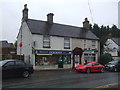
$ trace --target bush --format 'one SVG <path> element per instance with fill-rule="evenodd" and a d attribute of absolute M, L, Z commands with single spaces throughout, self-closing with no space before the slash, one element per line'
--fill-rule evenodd
<path fill-rule="evenodd" d="M 118 51 L 118 55 L 120 58 L 120 51 Z"/>
<path fill-rule="evenodd" d="M 2 60 L 9 59 L 13 59 L 20 60 L 24 60 L 24 56 L 22 55 L 2 55 Z"/>
<path fill-rule="evenodd" d="M 107 53 L 103 54 L 99 57 L 99 63 L 103 65 L 107 64 L 108 62 L 112 60 L 112 58 L 111 54 Z"/>

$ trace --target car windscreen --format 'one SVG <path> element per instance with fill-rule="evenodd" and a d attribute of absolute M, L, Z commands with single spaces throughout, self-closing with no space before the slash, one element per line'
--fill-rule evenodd
<path fill-rule="evenodd" d="M 0 66 L 3 66 L 6 62 L 7 61 L 0 61 Z"/>
<path fill-rule="evenodd" d="M 92 65 L 92 63 L 88 63 L 85 65 Z"/>
<path fill-rule="evenodd" d="M 117 64 L 118 61 L 112 61 L 107 64 L 113 64 L 111 65 L 116 64 Z"/>

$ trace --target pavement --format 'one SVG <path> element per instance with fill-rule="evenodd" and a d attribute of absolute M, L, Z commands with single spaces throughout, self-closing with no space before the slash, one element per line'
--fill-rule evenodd
<path fill-rule="evenodd" d="M 58 68 L 58 65 L 56 68 L 52 66 L 53 67 L 47 67 L 39 66 L 35 66 L 34 69 L 36 71 L 66 71 L 66 70 L 70 71 L 71 70 L 75 70 L 71 68 L 66 67 L 68 68 Z"/>
<path fill-rule="evenodd" d="M 65 71 L 68 70 L 66 71 L 75 70 L 73 69 L 67 69 L 59 68 L 57 69 L 35 69 L 35 71 Z"/>

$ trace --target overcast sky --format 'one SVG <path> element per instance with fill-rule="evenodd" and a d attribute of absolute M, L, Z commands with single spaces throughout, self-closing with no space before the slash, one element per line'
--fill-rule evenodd
<path fill-rule="evenodd" d="M 82 23 L 86 17 L 87 17 L 90 22 L 93 25 L 95 23 L 99 25 L 99 26 L 103 25 L 108 26 L 106 25 L 112 26 L 113 24 L 118 26 L 118 1 L 120 1 L 120 0 L 0 0 L 0 11 L 3 11 L 1 12 L 0 13 L 0 40 L 6 40 L 11 43 L 11 42 L 14 43 L 16 39 L 21 23 L 22 13 L 23 7 L 24 9 L 24 4 L 27 4 L 28 10 L 29 8 L 28 16 L 29 18 L 34 19 L 46 21 L 47 19 L 46 15 L 49 13 L 54 13 L 54 20 L 52 20 L 56 23 L 65 24 L 69 25 L 82 27 Z"/>

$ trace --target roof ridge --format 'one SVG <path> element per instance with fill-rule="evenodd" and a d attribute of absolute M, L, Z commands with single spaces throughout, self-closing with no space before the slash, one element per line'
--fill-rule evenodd
<path fill-rule="evenodd" d="M 85 29 L 85 28 L 72 25 L 66 24 L 57 23 L 53 22 L 53 24 L 58 24 L 59 25 L 72 27 L 83 29 Z M 34 19 L 27 19 L 30 20 L 41 22 L 48 22 L 46 21 Z M 86 28 L 86 30 L 87 30 L 87 29 Z"/>

